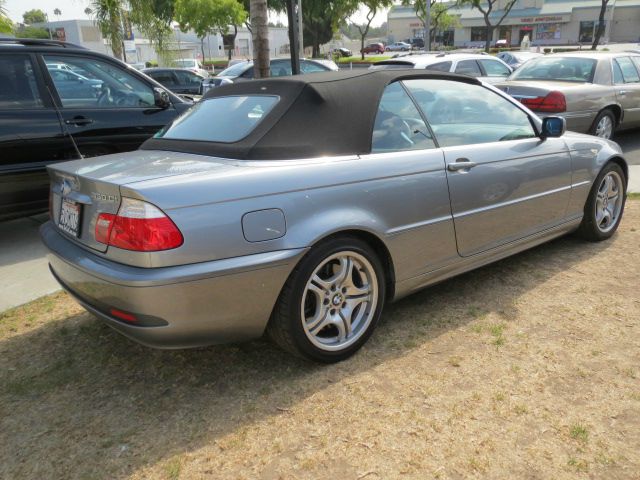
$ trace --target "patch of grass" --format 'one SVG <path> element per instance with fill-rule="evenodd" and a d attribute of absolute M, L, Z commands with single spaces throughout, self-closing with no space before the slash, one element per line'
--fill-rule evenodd
<path fill-rule="evenodd" d="M 365 55 L 365 59 L 362 60 L 360 55 L 353 55 L 355 56 L 339 58 L 337 63 L 341 64 L 354 62 L 363 63 L 374 63 L 378 61 L 390 59 L 392 55 L 381 55 L 369 56 Z"/>
<path fill-rule="evenodd" d="M 456 367 L 460 367 L 461 365 L 461 358 L 457 356 L 453 356 L 448 359 L 448 362 L 451 366 Z"/>
<path fill-rule="evenodd" d="M 166 478 L 170 480 L 178 480 L 182 469 L 182 459 L 180 456 L 176 456 L 169 460 L 165 466 L 165 470 Z"/>
<path fill-rule="evenodd" d="M 570 457 L 567 463 L 567 465 L 575 469 L 576 471 L 581 472 L 587 472 L 588 470 L 588 464 L 586 460 L 580 459 L 574 457 Z"/>
<path fill-rule="evenodd" d="M 628 193 L 627 198 L 629 200 L 640 200 L 640 193 L 634 192 L 632 193 Z"/>
<path fill-rule="evenodd" d="M 504 393 L 505 392 L 499 392 L 494 395 L 494 400 L 500 402 L 504 401 L 506 397 Z"/>
<path fill-rule="evenodd" d="M 523 415 L 527 413 L 528 413 L 528 409 L 526 405 L 522 404 L 517 404 L 514 408 L 514 412 L 518 415 Z"/>
<path fill-rule="evenodd" d="M 587 427 L 581 424 L 575 424 L 570 427 L 570 437 L 581 442 L 586 443 L 588 439 L 588 432 Z"/>

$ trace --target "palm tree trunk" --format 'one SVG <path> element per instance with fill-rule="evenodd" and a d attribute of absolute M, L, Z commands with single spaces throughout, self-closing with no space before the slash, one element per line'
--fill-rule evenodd
<path fill-rule="evenodd" d="M 252 31 L 254 66 L 254 78 L 264 78 L 269 77 L 270 71 L 270 55 L 268 31 L 267 0 L 250 0 L 250 15 Z"/>
<path fill-rule="evenodd" d="M 599 16 L 599 22 L 597 27 L 592 45 L 591 50 L 596 50 L 602 36 L 604 32 L 604 19 L 608 2 L 610 0 L 602 0 L 601 10 Z"/>

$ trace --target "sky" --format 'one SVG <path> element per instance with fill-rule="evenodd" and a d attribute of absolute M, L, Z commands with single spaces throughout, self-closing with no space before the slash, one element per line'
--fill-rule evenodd
<path fill-rule="evenodd" d="M 23 12 L 33 9 L 41 9 L 47 13 L 51 21 L 57 20 L 84 19 L 89 18 L 85 15 L 84 9 L 92 3 L 88 0 L 6 0 L 5 6 L 8 12 L 9 17 L 15 22 L 21 22 Z M 388 9 L 384 9 L 376 15 L 371 26 L 378 26 L 387 20 L 386 19 Z M 360 23 L 365 22 L 366 9 L 362 9 L 355 14 L 350 19 L 355 22 Z M 281 21 L 286 24 L 286 15 L 277 16 L 271 21 Z M 62 13 L 59 18 L 54 16 L 53 12 L 56 8 L 60 9 Z M 304 0 L 301 1 L 304 9 Z"/>

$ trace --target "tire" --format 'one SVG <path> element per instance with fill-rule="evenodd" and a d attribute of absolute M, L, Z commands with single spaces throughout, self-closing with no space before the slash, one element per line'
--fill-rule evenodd
<path fill-rule="evenodd" d="M 290 353 L 311 360 L 326 363 L 338 362 L 352 356 L 370 337 L 380 317 L 384 306 L 386 290 L 385 274 L 380 259 L 369 245 L 356 237 L 346 236 L 330 239 L 312 248 L 291 273 L 280 294 L 267 328 L 267 334 L 279 346 Z M 350 271 L 350 275 L 343 274 Z"/>
<path fill-rule="evenodd" d="M 594 182 L 585 205 L 583 219 L 577 232 L 580 237 L 590 241 L 601 241 L 610 238 L 618 228 L 623 215 L 626 198 L 626 179 L 624 173 L 618 164 L 611 162 L 604 166 Z M 610 188 L 609 180 L 615 183 L 614 188 Z M 610 217 L 607 221 L 605 210 Z"/>
<path fill-rule="evenodd" d="M 589 131 L 589 134 L 608 139 L 612 138 L 616 128 L 616 117 L 612 110 L 607 108 L 600 112 L 595 119 Z"/>

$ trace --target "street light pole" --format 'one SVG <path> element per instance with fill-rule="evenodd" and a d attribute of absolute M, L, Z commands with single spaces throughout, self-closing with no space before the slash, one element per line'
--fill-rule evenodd
<path fill-rule="evenodd" d="M 50 23 L 48 15 L 48 13 L 45 13 L 45 15 L 47 22 L 47 28 L 49 35 L 50 40 L 52 40 L 52 36 Z"/>
<path fill-rule="evenodd" d="M 426 50 L 427 52 L 431 51 L 431 44 L 430 21 L 430 17 L 431 1 L 429 0 L 425 0 L 426 4 L 426 11 L 425 34 L 425 44 Z"/>
<path fill-rule="evenodd" d="M 299 50 L 304 57 L 303 27 L 302 6 L 302 0 L 297 0 L 298 16 L 298 38 Z"/>

